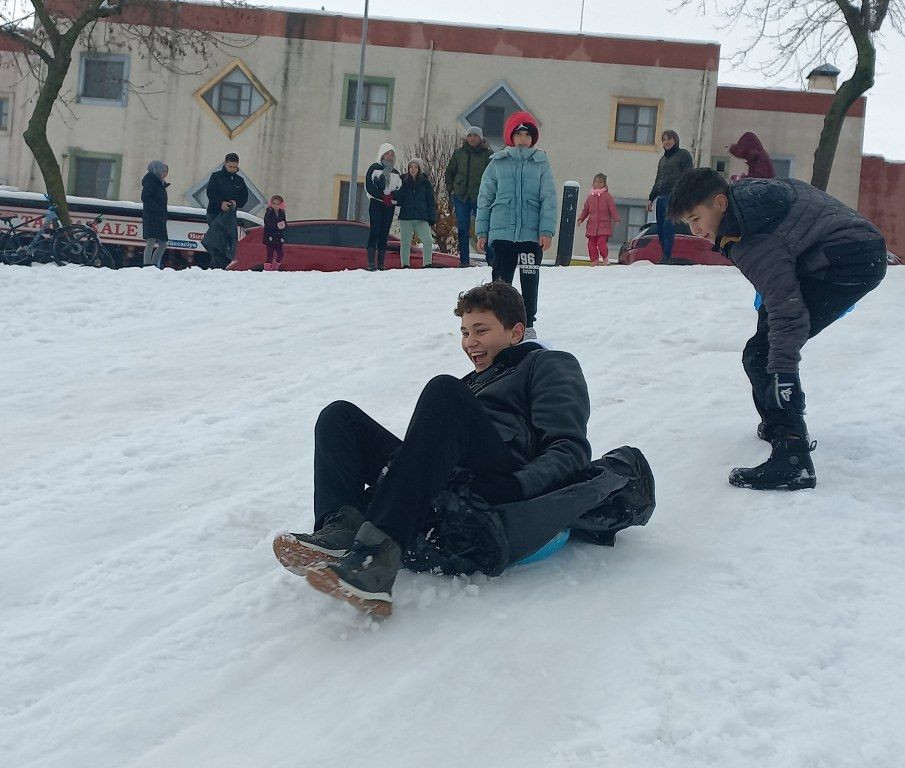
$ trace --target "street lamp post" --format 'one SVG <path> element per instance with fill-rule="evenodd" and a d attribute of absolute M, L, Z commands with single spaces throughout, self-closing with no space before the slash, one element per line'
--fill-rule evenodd
<path fill-rule="evenodd" d="M 364 76 L 368 22 L 369 6 L 369 0 L 365 0 L 365 5 L 362 26 L 360 61 L 356 91 L 356 99 L 354 123 L 354 133 L 352 163 L 350 175 L 347 214 L 346 219 L 355 221 L 358 197 L 357 190 L 360 140 L 364 91 Z"/>
<path fill-rule="evenodd" d="M 583 30 L 583 22 L 585 7 L 585 0 L 582 0 L 581 5 L 580 24 L 579 31 L 582 32 Z"/>

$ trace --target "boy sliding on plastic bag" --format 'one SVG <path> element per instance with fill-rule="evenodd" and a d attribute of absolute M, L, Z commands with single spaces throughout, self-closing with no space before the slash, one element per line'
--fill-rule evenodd
<path fill-rule="evenodd" d="M 579 362 L 569 353 L 546 349 L 536 342 L 524 342 L 526 315 L 522 298 L 513 287 L 497 281 L 461 294 L 454 312 L 461 320 L 461 345 L 475 370 L 461 379 L 443 374 L 426 383 L 402 441 L 349 402 L 334 402 L 322 411 L 315 427 L 314 486 L 314 533 L 281 533 L 274 541 L 274 552 L 286 569 L 306 577 L 312 587 L 369 612 L 387 616 L 392 610 L 392 588 L 404 555 L 429 525 L 433 502 L 457 470 L 471 474 L 470 490 L 492 505 L 529 499 L 568 485 L 590 466 L 591 451 L 586 432 L 590 409 L 587 386 Z M 565 526 L 556 520 L 552 530 L 519 531 L 520 536 L 538 539 L 528 550 L 538 550 Z"/>

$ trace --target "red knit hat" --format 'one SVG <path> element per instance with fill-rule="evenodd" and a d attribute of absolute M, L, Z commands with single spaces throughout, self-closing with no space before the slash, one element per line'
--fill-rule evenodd
<path fill-rule="evenodd" d="M 539 130 L 537 120 L 528 112 L 524 111 L 520 111 L 510 115 L 505 124 L 504 131 L 505 142 L 507 146 L 514 146 L 512 138 L 513 134 L 519 130 L 525 130 L 531 135 L 532 139 L 531 146 L 535 146 L 539 139 Z"/>

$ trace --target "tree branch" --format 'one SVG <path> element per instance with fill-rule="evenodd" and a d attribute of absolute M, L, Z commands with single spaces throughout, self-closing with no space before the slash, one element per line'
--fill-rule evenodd
<path fill-rule="evenodd" d="M 23 46 L 27 52 L 31 53 L 39 57 L 48 65 L 52 64 L 54 60 L 50 53 L 28 36 L 9 26 L 2 26 L 0 29 L 0 35 Z"/>

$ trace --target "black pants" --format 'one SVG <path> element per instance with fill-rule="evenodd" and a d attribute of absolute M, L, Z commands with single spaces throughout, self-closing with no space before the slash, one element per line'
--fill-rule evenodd
<path fill-rule="evenodd" d="M 794 435 L 803 439 L 807 438 L 807 428 L 803 419 L 804 397 L 801 402 L 801 412 L 796 410 L 769 408 L 763 402 L 772 375 L 767 372 L 769 349 L 769 324 L 766 309 L 762 305 L 758 311 L 757 329 L 744 348 L 742 359 L 744 369 L 751 383 L 754 402 L 763 423 L 768 436 Z M 846 310 L 879 284 L 882 276 L 868 281 L 854 284 L 839 284 L 816 279 L 802 278 L 801 291 L 810 316 L 810 339 L 842 316 Z"/>
<path fill-rule="evenodd" d="M 451 376 L 444 375 L 433 378 L 422 391 L 404 439 L 400 440 L 354 405 L 344 401 L 334 402 L 320 413 L 315 429 L 314 487 L 315 531 L 321 526 L 325 517 L 345 505 L 355 506 L 369 520 L 406 549 L 423 528 L 430 515 L 432 501 L 447 484 L 455 467 L 469 468 L 478 477 L 510 473 L 519 468 L 516 460 L 476 398 L 462 382 Z"/>
<path fill-rule="evenodd" d="M 395 210 L 395 206 L 387 206 L 383 202 L 371 199 L 369 206 L 370 231 L 367 245 L 368 249 L 374 249 L 381 254 L 385 254 L 389 232 L 393 221 Z"/>
<path fill-rule="evenodd" d="M 527 319 L 527 327 L 532 328 L 536 319 L 539 287 L 539 275 L 543 252 L 540 243 L 531 241 L 517 242 L 501 240 L 495 240 L 492 245 L 494 256 L 492 268 L 492 277 L 494 281 L 500 280 L 512 285 L 516 266 L 519 266 L 521 292 L 526 307 Z"/>

